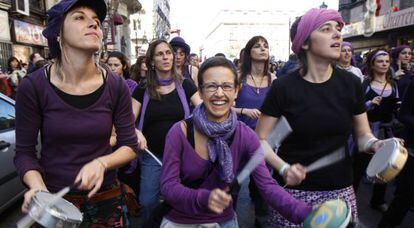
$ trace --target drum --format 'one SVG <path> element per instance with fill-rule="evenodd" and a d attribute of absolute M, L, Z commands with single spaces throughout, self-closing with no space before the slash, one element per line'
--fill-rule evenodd
<path fill-rule="evenodd" d="M 345 228 L 349 224 L 351 216 L 351 211 L 346 202 L 340 199 L 332 200 L 327 201 L 320 205 L 311 212 L 305 220 L 302 225 L 302 227 L 307 228 L 317 228 L 324 227 L 328 228 L 332 227 L 339 228 Z"/>
<path fill-rule="evenodd" d="M 68 201 L 62 198 L 57 201 L 56 204 L 44 209 L 41 209 L 52 199 L 54 195 L 50 193 L 41 191 L 36 193 L 33 197 L 29 206 L 29 214 L 35 221 L 43 226 L 48 227 L 70 228 L 77 227 L 82 223 L 83 217 L 82 213 L 80 212 L 78 208 Z"/>
<path fill-rule="evenodd" d="M 389 138 L 391 139 L 384 140 L 382 145 L 379 149 L 373 156 L 368 165 L 366 172 L 367 176 L 369 180 L 375 183 L 386 183 L 394 179 L 402 169 L 406 162 L 408 157 L 408 153 L 406 149 L 400 144 L 398 139 L 393 138 Z"/>

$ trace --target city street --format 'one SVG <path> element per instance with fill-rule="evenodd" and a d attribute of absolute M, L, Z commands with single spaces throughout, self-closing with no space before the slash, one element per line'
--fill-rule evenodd
<path fill-rule="evenodd" d="M 360 186 L 360 189 L 358 193 L 358 210 L 360 219 L 362 223 L 360 227 L 374 228 L 378 222 L 381 216 L 380 212 L 374 210 L 369 207 L 369 202 L 371 190 L 371 185 L 363 182 Z M 254 219 L 252 217 L 253 209 L 251 206 L 250 200 L 247 189 L 247 184 L 242 187 L 239 199 L 237 212 L 239 221 L 240 227 L 245 228 L 253 228 Z M 1 220 L 0 223 L 0 227 L 15 227 L 15 224 L 21 216 L 20 211 L 21 200 L 11 208 L 0 215 Z M 414 212 L 409 212 L 400 228 L 409 228 L 413 227 L 414 221 Z M 390 187 L 387 192 L 387 202 L 389 202 L 392 196 L 393 191 L 394 187 Z M 136 227 L 138 222 L 137 219 L 132 219 L 132 227 Z"/>

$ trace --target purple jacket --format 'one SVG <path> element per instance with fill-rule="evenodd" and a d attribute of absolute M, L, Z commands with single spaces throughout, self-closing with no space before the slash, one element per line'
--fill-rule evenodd
<path fill-rule="evenodd" d="M 203 159 L 199 156 L 191 145 L 182 131 L 179 122 L 172 127 L 167 135 L 161 173 L 161 193 L 165 199 L 173 208 L 166 217 L 173 222 L 184 224 L 195 224 L 227 221 L 235 216 L 232 204 L 221 214 L 216 214 L 208 209 L 208 200 L 211 190 L 218 188 L 224 189 L 229 186 L 220 180 L 218 170 L 214 169 L 197 190 L 183 186 L 182 182 L 187 182 L 203 178 L 204 172 L 209 165 L 209 161 Z M 311 211 L 312 207 L 307 205 L 303 202 L 295 199 L 280 186 L 276 182 L 271 176 L 263 161 L 255 170 L 252 174 L 254 180 L 263 198 L 267 199 L 269 204 L 289 220 L 295 223 L 301 223 Z M 259 148 L 260 144 L 255 132 L 239 120 L 235 131 L 233 141 L 230 147 L 233 160 L 233 172 L 235 173 L 244 166 L 247 161 L 254 153 Z"/>

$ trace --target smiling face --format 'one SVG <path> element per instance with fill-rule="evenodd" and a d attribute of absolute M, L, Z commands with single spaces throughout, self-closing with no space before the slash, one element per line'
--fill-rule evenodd
<path fill-rule="evenodd" d="M 311 45 L 306 44 L 301 47 L 306 50 L 312 54 L 312 55 L 331 60 L 338 60 L 340 56 L 342 39 L 341 32 L 341 27 L 338 22 L 334 21 L 328 21 L 321 26 L 310 34 L 310 41 Z"/>
<path fill-rule="evenodd" d="M 67 13 L 63 24 L 62 45 L 65 48 L 70 48 L 87 51 L 93 53 L 97 52 L 100 48 L 102 39 L 102 32 L 100 22 L 96 13 L 92 9 L 85 7 L 76 7 Z"/>
<path fill-rule="evenodd" d="M 390 65 L 390 59 L 389 55 L 380 55 L 379 56 L 378 55 L 372 63 L 371 66 L 374 75 L 381 75 L 385 74 L 389 71 Z"/>
<path fill-rule="evenodd" d="M 225 121 L 228 117 L 231 108 L 237 96 L 238 89 L 235 84 L 235 78 L 236 76 L 229 68 L 221 66 L 216 66 L 208 69 L 204 72 L 202 76 L 203 80 L 203 84 L 199 91 L 202 99 L 204 103 L 206 109 L 208 120 L 216 122 L 221 122 Z M 218 89 L 216 85 L 220 85 Z M 218 90 L 214 91 L 216 87 L 217 89 Z"/>
<path fill-rule="evenodd" d="M 169 45 L 163 42 L 162 42 L 155 47 L 153 60 L 152 61 L 152 65 L 155 66 L 156 71 L 165 72 L 170 72 L 172 71 L 173 63 L 173 58 L 174 58 L 173 54 L 173 50 L 170 49 Z"/>
<path fill-rule="evenodd" d="M 260 40 L 254 44 L 250 52 L 251 56 L 251 59 L 257 61 L 265 61 L 269 59 L 269 48 L 267 42 L 264 41 L 264 40 Z"/>
<path fill-rule="evenodd" d="M 411 54 L 411 50 L 410 48 L 406 48 L 402 50 L 399 54 L 398 59 L 402 62 L 400 63 L 407 64 L 410 62 L 410 61 L 412 53 Z"/>
<path fill-rule="evenodd" d="M 121 60 L 115 57 L 110 57 L 107 62 L 108 67 L 115 73 L 116 73 L 120 76 L 123 76 L 123 69 L 127 66 L 123 66 Z"/>

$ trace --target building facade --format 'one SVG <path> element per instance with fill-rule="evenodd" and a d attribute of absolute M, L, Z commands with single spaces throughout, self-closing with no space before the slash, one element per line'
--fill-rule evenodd
<path fill-rule="evenodd" d="M 339 10 L 343 17 L 346 23 L 346 25 L 343 30 L 343 34 L 344 40 L 351 41 L 357 52 L 364 52 L 372 49 L 381 47 L 386 48 L 391 48 L 401 44 L 414 45 L 414 0 L 355 0 L 339 0 Z"/>

